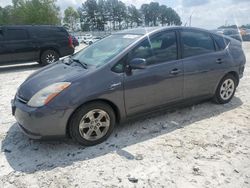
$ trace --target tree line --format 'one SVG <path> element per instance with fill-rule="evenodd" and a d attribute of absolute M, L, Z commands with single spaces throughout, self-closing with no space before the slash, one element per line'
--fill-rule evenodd
<path fill-rule="evenodd" d="M 79 17 L 82 23 L 82 30 L 104 30 L 106 25 L 113 30 L 118 30 L 135 27 L 143 25 L 143 26 L 176 25 L 181 25 L 182 23 L 180 17 L 175 10 L 165 5 L 161 5 L 157 2 L 152 2 L 148 4 L 142 4 L 138 10 L 134 5 L 127 5 L 121 1 L 117 0 L 86 0 L 82 5 L 77 11 Z"/>
<path fill-rule="evenodd" d="M 152 2 L 148 4 L 143 4 L 139 9 L 132 5 L 127 6 L 126 4 L 119 0 L 86 0 L 77 10 L 72 7 L 68 7 L 64 12 L 64 21 L 70 28 L 74 28 L 75 23 L 80 20 L 81 24 L 81 29 L 85 31 L 96 30 L 106 30 L 104 29 L 118 30 L 140 26 L 176 25 L 181 25 L 181 20 L 176 11 L 171 8 L 156 2 Z M 12 4 L 5 7 L 0 7 L 0 25 L 21 24 L 42 24 L 61 25 L 61 14 L 60 9 L 56 4 L 56 0 L 12 0 Z"/>
<path fill-rule="evenodd" d="M 218 27 L 218 29 L 236 29 L 240 28 L 245 29 L 250 29 L 250 24 L 248 24 L 240 26 L 236 25 L 232 25 L 224 26 L 226 25 Z"/>
<path fill-rule="evenodd" d="M 60 10 L 58 6 L 56 6 L 56 0 L 13 0 L 11 5 L 9 5 L 5 7 L 0 7 L 0 25 L 13 24 L 53 24 L 53 25 L 62 23 L 61 22 L 60 17 Z"/>

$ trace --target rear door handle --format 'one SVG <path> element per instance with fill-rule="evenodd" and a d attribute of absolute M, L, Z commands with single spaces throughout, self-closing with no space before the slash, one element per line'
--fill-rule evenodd
<path fill-rule="evenodd" d="M 169 73 L 172 75 L 176 75 L 180 73 L 181 71 L 182 70 L 176 68 L 174 69 Z"/>
<path fill-rule="evenodd" d="M 218 64 L 222 64 L 223 62 L 223 60 L 219 58 L 219 59 L 216 60 L 217 65 Z"/>

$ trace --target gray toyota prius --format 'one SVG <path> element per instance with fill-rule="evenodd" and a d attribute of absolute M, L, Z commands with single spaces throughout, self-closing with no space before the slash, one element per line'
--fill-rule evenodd
<path fill-rule="evenodd" d="M 220 104 L 228 103 L 232 98 L 243 74 L 246 60 L 241 43 L 237 40 L 201 29 L 185 27 L 160 27 L 156 28 L 139 28 L 118 32 L 95 43 L 73 55 L 41 69 L 29 76 L 19 88 L 12 103 L 12 112 L 22 130 L 30 137 L 36 139 L 65 136 L 69 136 L 82 145 L 94 145 L 102 142 L 109 137 L 116 125 L 128 118 L 141 114 L 147 114 L 158 109 L 164 109 L 183 102 L 210 99 Z"/>

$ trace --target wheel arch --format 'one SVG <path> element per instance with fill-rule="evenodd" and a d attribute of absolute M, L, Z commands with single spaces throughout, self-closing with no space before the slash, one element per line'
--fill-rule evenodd
<path fill-rule="evenodd" d="M 239 74 L 235 71 L 231 71 L 227 73 L 224 77 L 227 75 L 231 74 L 232 75 L 236 78 L 237 82 L 237 87 L 239 83 Z"/>
<path fill-rule="evenodd" d="M 236 78 L 237 82 L 237 86 L 236 87 L 238 86 L 239 82 L 239 74 L 235 71 L 229 71 L 225 73 L 219 80 L 214 89 L 213 93 L 215 94 L 216 91 L 222 79 L 226 76 L 231 74 L 232 75 Z"/>
<path fill-rule="evenodd" d="M 106 99 L 95 99 L 93 100 L 92 100 L 85 102 L 77 107 L 74 111 L 73 111 L 68 119 L 66 129 L 66 135 L 70 137 L 69 130 L 70 123 L 71 119 L 76 111 L 82 107 L 82 106 L 90 103 L 94 103 L 99 102 L 104 103 L 110 106 L 113 110 L 115 114 L 116 119 L 116 123 L 119 123 L 121 119 L 121 116 L 119 108 L 111 101 Z"/>
<path fill-rule="evenodd" d="M 58 53 L 59 57 L 61 57 L 61 55 L 59 51 L 56 47 L 43 47 L 42 49 L 41 47 L 40 54 L 39 58 L 41 59 L 42 54 L 46 51 L 48 50 L 52 50 Z"/>

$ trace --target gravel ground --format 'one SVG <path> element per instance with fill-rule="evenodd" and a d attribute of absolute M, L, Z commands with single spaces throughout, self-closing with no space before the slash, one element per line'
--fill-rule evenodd
<path fill-rule="evenodd" d="M 39 68 L 37 64 L 32 64 L 0 67 L 0 121 L 0 145 L 1 149 L 0 158 L 0 187 L 103 187 L 222 187 L 229 188 L 250 187 L 250 64 L 246 64 L 245 74 L 237 90 L 236 95 L 230 103 L 225 105 L 218 105 L 208 102 L 170 112 L 161 112 L 150 117 L 130 122 L 116 128 L 113 134 L 106 142 L 93 147 L 85 148 L 74 143 L 70 140 L 44 142 L 30 140 L 21 132 L 11 115 L 10 102 L 19 86 L 27 76 Z M 244 48 L 248 59 L 250 59 L 250 43 L 244 43 Z"/>

